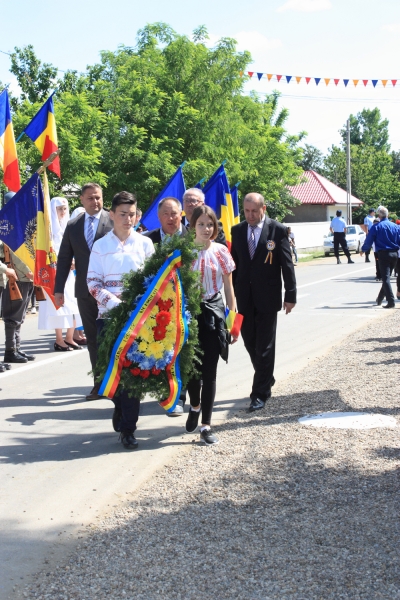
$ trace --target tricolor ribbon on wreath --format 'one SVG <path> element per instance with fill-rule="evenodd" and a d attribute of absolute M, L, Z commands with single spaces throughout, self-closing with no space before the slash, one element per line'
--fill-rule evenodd
<path fill-rule="evenodd" d="M 136 306 L 114 344 L 107 370 L 98 393 L 111 398 L 115 395 L 120 381 L 122 369 L 130 363 L 137 364 L 130 372 L 135 376 L 147 377 L 150 371 L 158 376 L 164 369 L 168 382 L 169 396 L 159 404 L 168 412 L 173 411 L 179 398 L 182 386 L 180 374 L 180 352 L 188 337 L 188 326 L 184 295 L 179 268 L 181 264 L 181 252 L 177 250 L 171 253 L 150 282 L 144 294 L 140 297 Z"/>

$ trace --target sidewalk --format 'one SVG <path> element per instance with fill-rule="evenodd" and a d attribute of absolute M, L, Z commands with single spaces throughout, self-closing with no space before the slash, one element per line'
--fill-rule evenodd
<path fill-rule="evenodd" d="M 155 475 L 128 504 L 103 520 L 95 522 L 77 550 L 53 571 L 40 573 L 31 587 L 24 590 L 24 596 L 31 599 L 71 600 L 174 599 L 258 599 L 291 600 L 400 598 L 399 478 L 395 476 L 400 460 L 398 427 L 363 430 L 316 428 L 300 425 L 297 419 L 307 414 L 331 411 L 366 411 L 396 417 L 399 424 L 399 317 L 397 311 L 390 311 L 388 317 L 369 324 L 321 359 L 312 363 L 291 381 L 275 386 L 273 397 L 265 409 L 254 415 L 241 411 L 218 429 L 221 444 L 214 448 L 200 447 L 197 434 L 188 452 L 180 454 L 178 462 Z"/>

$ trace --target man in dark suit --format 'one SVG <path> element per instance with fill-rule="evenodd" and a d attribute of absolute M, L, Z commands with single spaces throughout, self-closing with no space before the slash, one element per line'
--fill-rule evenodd
<path fill-rule="evenodd" d="M 112 222 L 107 211 L 103 209 L 102 189 L 98 184 L 88 183 L 83 186 L 80 199 L 85 211 L 74 219 L 68 222 L 62 241 L 57 262 L 57 271 L 55 285 L 55 301 L 61 307 L 64 302 L 64 287 L 73 263 L 76 271 L 75 294 L 87 341 L 87 345 L 93 372 L 95 372 L 97 353 L 97 332 L 96 321 L 98 313 L 97 302 L 89 292 L 86 281 L 90 254 L 94 242 L 101 238 L 112 229 Z M 98 394 L 99 384 L 95 385 L 86 399 L 91 400 L 99 398 Z"/>
<path fill-rule="evenodd" d="M 189 228 L 191 218 L 193 214 L 194 209 L 198 206 L 205 204 L 205 195 L 203 191 L 199 188 L 190 188 L 184 193 L 183 198 L 183 208 L 185 212 L 185 216 L 182 218 L 182 222 L 185 227 Z M 218 225 L 218 235 L 214 241 L 221 244 L 227 246 L 226 238 L 224 232 L 223 227 L 221 222 L 219 220 Z"/>
<path fill-rule="evenodd" d="M 232 228 L 232 242 L 231 253 L 237 268 L 233 273 L 233 280 L 238 310 L 244 317 L 241 331 L 246 349 L 250 356 L 255 371 L 250 399 L 250 412 L 263 408 L 267 400 L 271 395 L 271 388 L 274 383 L 275 342 L 276 336 L 277 314 L 282 308 L 282 276 L 284 281 L 285 293 L 283 307 L 288 315 L 296 304 L 296 281 L 289 242 L 286 227 L 266 215 L 266 208 L 263 196 L 257 193 L 250 193 L 244 197 L 244 212 L 246 220 Z"/>
<path fill-rule="evenodd" d="M 154 244 L 158 244 L 167 236 L 171 236 L 178 233 L 181 235 L 186 235 L 187 231 L 185 227 L 181 222 L 182 218 L 182 206 L 178 199 L 171 197 L 165 197 L 159 203 L 157 209 L 157 215 L 161 225 L 160 228 L 145 232 L 142 235 L 150 238 Z"/>

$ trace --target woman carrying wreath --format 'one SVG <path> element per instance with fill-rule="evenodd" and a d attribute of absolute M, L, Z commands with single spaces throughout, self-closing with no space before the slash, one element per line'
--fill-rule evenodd
<path fill-rule="evenodd" d="M 201 410 L 200 440 L 208 445 L 218 444 L 218 439 L 211 430 L 211 418 L 216 392 L 216 378 L 219 356 L 227 360 L 229 340 L 225 322 L 225 308 L 221 293 L 223 287 L 228 308 L 235 312 L 236 304 L 232 282 L 232 272 L 235 268 L 235 264 L 227 248 L 223 245 L 212 241 L 218 236 L 218 220 L 213 210 L 204 204 L 195 208 L 190 223 L 190 228 L 195 230 L 195 242 L 199 247 L 198 253 L 192 265 L 192 271 L 199 271 L 201 275 L 200 279 L 203 290 L 202 295 L 201 312 L 198 318 L 200 348 L 203 352 L 201 358 L 200 375 L 188 382 L 187 389 L 190 399 L 190 409 L 186 425 L 186 432 L 192 433 L 197 429 Z M 233 338 L 234 343 L 238 338 Z"/>

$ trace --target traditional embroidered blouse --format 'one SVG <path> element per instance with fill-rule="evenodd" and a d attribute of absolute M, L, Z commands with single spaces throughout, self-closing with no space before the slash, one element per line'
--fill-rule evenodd
<path fill-rule="evenodd" d="M 197 257 L 192 264 L 192 270 L 201 272 L 201 282 L 203 289 L 203 299 L 209 299 L 221 290 L 223 286 L 223 276 L 231 273 L 236 268 L 232 257 L 228 249 L 224 245 L 213 242 L 208 249 L 200 250 Z"/>
<path fill-rule="evenodd" d="M 88 290 L 96 300 L 99 308 L 98 318 L 103 318 L 106 312 L 120 303 L 119 297 L 122 292 L 122 275 L 131 271 L 137 271 L 143 264 L 146 258 L 154 253 L 153 241 L 132 230 L 129 237 L 123 242 L 111 231 L 94 243 L 90 257 L 87 278 Z"/>

